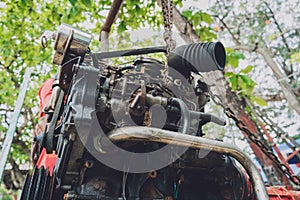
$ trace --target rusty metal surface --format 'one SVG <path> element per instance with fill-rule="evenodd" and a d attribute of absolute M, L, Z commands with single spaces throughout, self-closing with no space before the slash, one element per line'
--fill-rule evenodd
<path fill-rule="evenodd" d="M 53 63 L 59 65 L 63 64 L 67 57 L 67 59 L 74 58 L 80 56 L 84 56 L 87 51 L 88 53 L 89 49 L 88 45 L 89 46 L 91 39 L 91 35 L 87 33 L 69 25 L 65 24 L 61 24 L 56 32 L 55 37 L 55 42 L 54 47 L 55 53 L 53 57 Z"/>
<path fill-rule="evenodd" d="M 112 4 L 109 12 L 105 22 L 102 27 L 100 33 L 100 37 L 101 37 L 101 32 L 103 31 L 109 33 L 112 25 L 115 20 L 116 17 L 118 13 L 123 2 L 123 0 L 114 0 Z M 99 41 L 101 41 L 101 38 L 100 39 L 99 37 Z"/>
<path fill-rule="evenodd" d="M 272 187 L 267 187 L 268 194 L 270 198 L 270 200 L 279 200 L 277 199 L 284 200 L 299 200 L 300 198 L 300 192 L 298 191 L 289 190 L 285 187 L 281 186 L 270 186 Z"/>
<path fill-rule="evenodd" d="M 113 142 L 118 142 L 131 140 L 142 141 L 149 141 L 162 143 L 176 145 L 193 148 L 199 149 L 203 149 L 224 154 L 228 155 L 236 159 L 245 169 L 250 176 L 251 182 L 254 188 L 254 192 L 257 200 L 264 200 L 269 199 L 264 183 L 260 174 L 257 168 L 248 156 L 243 153 L 240 149 L 233 145 L 218 141 L 184 134 L 178 133 L 171 131 L 156 128 L 148 127 L 139 127 L 132 126 L 128 127 L 124 127 L 112 130 L 108 135 L 109 139 Z"/>

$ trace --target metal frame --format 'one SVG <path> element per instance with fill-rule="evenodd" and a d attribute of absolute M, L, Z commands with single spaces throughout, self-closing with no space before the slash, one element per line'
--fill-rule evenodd
<path fill-rule="evenodd" d="M 18 98 L 16 102 L 14 112 L 13 112 L 11 121 L 8 129 L 6 135 L 2 148 L 0 159 L 0 182 L 1 184 L 4 173 L 7 160 L 8 156 L 9 156 L 10 150 L 13 140 L 14 134 L 15 136 L 15 131 L 17 127 L 18 120 L 20 115 L 23 104 L 30 79 L 33 68 L 27 68 L 25 72 L 24 78 L 21 86 Z"/>
<path fill-rule="evenodd" d="M 260 174 L 257 168 L 250 158 L 241 150 L 237 147 L 233 145 L 218 141 L 190 135 L 183 134 L 176 132 L 155 128 L 149 127 L 142 127 L 130 126 L 128 127 L 124 127 L 112 130 L 108 134 L 108 138 L 113 142 L 118 142 L 130 140 L 145 141 L 157 142 L 162 143 L 176 145 L 198 149 L 203 149 L 207 150 L 228 155 L 232 157 L 238 161 L 244 168 L 248 174 L 252 183 L 255 195 L 257 200 L 265 200 L 269 199 L 264 183 Z"/>

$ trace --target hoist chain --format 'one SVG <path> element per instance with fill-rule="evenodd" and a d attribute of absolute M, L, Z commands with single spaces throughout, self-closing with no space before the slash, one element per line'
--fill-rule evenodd
<path fill-rule="evenodd" d="M 164 23 L 164 39 L 167 45 L 167 56 L 169 55 L 170 51 L 174 49 L 175 47 L 175 42 L 172 38 L 173 19 L 173 0 L 161 0 L 161 4 L 163 17 Z"/>
<path fill-rule="evenodd" d="M 257 109 L 258 111 L 257 113 L 259 117 L 263 120 L 263 122 L 269 126 L 272 131 L 276 134 L 277 138 L 284 139 L 288 139 L 295 147 L 296 148 L 300 148 L 300 145 L 296 142 L 297 141 L 290 136 L 289 136 L 287 132 L 286 132 L 280 127 L 268 116 L 264 114 L 263 115 L 263 111 L 259 109 Z"/>
<path fill-rule="evenodd" d="M 238 118 L 231 108 L 227 107 L 229 106 L 224 105 L 220 97 L 212 92 L 210 89 L 209 91 L 211 98 L 215 103 L 215 104 L 220 106 L 223 108 L 224 112 L 228 118 L 230 118 L 234 120 L 236 125 L 241 131 L 246 133 L 251 142 L 255 144 L 263 151 L 265 155 L 271 159 L 277 168 L 295 184 L 299 186 L 300 184 L 300 177 L 297 176 L 293 174 L 287 166 L 279 160 L 277 156 L 258 138 L 256 134 L 249 130 L 244 122 Z"/>
<path fill-rule="evenodd" d="M 173 9 L 174 5 L 173 4 L 173 0 L 161 0 L 161 4 L 163 17 L 164 25 L 164 39 L 166 43 L 167 47 L 167 49 L 166 56 L 168 57 L 170 53 L 175 47 L 176 46 L 175 42 L 172 37 L 173 19 Z M 164 82 L 168 85 L 172 79 L 171 78 L 168 74 L 168 66 L 166 63 L 165 67 L 165 71 L 164 69 L 162 76 L 163 75 Z"/>

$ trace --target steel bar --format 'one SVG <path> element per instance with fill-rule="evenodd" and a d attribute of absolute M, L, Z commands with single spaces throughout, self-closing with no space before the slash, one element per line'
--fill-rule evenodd
<path fill-rule="evenodd" d="M 102 39 L 101 36 L 101 32 L 103 31 L 109 33 L 112 25 L 116 18 L 121 6 L 123 2 L 123 0 L 114 0 L 112 4 L 107 17 L 105 22 L 102 27 L 100 31 L 100 36 L 99 41 L 103 40 Z"/>
<path fill-rule="evenodd" d="M 232 157 L 238 161 L 245 169 L 250 177 L 251 182 L 253 186 L 255 195 L 257 200 L 265 200 L 269 199 L 264 183 L 260 174 L 257 168 L 248 156 L 244 154 L 242 150 L 233 145 L 218 141 L 195 136 L 187 135 L 175 132 L 161 129 L 149 127 L 141 127 L 131 126 L 129 127 L 124 127 L 112 130 L 108 134 L 108 138 L 113 142 L 117 142 L 134 140 L 141 141 L 148 141 L 176 145 L 192 148 L 203 149 L 219 153 L 228 155 Z"/>
<path fill-rule="evenodd" d="M 299 153 L 300 149 L 298 148 L 288 156 L 285 160 L 287 162 Z"/>
<path fill-rule="evenodd" d="M 109 33 L 111 29 L 111 27 L 113 23 L 116 19 L 121 6 L 123 2 L 123 0 L 114 0 L 112 3 L 112 4 L 105 22 L 102 27 L 100 31 L 99 38 L 100 43 L 101 41 L 101 52 L 108 52 L 109 50 Z M 108 59 L 102 59 L 103 61 L 107 63 L 109 62 Z"/>
<path fill-rule="evenodd" d="M 109 33 L 105 31 L 101 31 L 100 36 L 101 34 L 101 45 L 100 43 L 101 48 L 101 52 L 108 52 L 109 50 Z"/>
<path fill-rule="evenodd" d="M 20 90 L 20 92 L 17 99 L 11 121 L 8 128 L 4 142 L 2 146 L 2 150 L 0 160 L 0 184 L 2 181 L 7 160 L 13 140 L 18 121 L 25 97 L 27 88 L 29 83 L 31 74 L 32 72 L 32 68 L 27 68 L 24 77 Z"/>
<path fill-rule="evenodd" d="M 103 59 L 107 58 L 111 58 L 127 56 L 140 55 L 144 54 L 157 53 L 161 52 L 166 53 L 166 47 L 164 46 L 158 46 L 160 47 L 155 47 L 143 48 L 137 49 L 125 50 L 109 52 L 95 53 L 96 58 L 100 60 Z"/>

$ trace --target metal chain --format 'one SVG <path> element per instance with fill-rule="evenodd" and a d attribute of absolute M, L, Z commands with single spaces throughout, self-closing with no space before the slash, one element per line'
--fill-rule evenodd
<path fill-rule="evenodd" d="M 164 39 L 166 43 L 167 47 L 167 49 L 166 56 L 168 57 L 170 53 L 175 47 L 176 46 L 175 42 L 172 38 L 173 17 L 173 0 L 161 0 L 161 4 L 163 17 L 164 23 Z M 169 65 L 165 64 L 165 68 L 162 74 L 164 82 L 168 85 L 172 80 L 172 79 L 168 74 L 168 66 Z"/>
<path fill-rule="evenodd" d="M 175 47 L 175 42 L 172 38 L 173 19 L 173 0 L 161 0 L 161 4 L 163 17 L 164 23 L 164 39 L 167 45 L 167 56 L 169 55 L 170 51 L 172 51 Z"/>
<path fill-rule="evenodd" d="M 297 141 L 290 136 L 289 136 L 287 132 L 286 132 L 280 127 L 268 116 L 262 113 L 264 112 L 258 108 L 257 107 L 258 112 L 258 116 L 263 120 L 265 124 L 267 124 L 274 133 L 275 133 L 278 138 L 282 139 L 286 139 L 290 140 L 290 141 L 296 148 L 300 148 L 300 145 L 296 142 Z"/>
<path fill-rule="evenodd" d="M 236 116 L 232 109 L 225 105 L 223 103 L 220 97 L 212 92 L 213 91 L 209 90 L 209 95 L 210 93 L 211 98 L 215 103 L 215 104 L 220 106 L 223 108 L 224 112 L 228 118 L 230 118 L 234 120 L 237 127 L 242 131 L 246 133 L 251 141 L 252 142 L 258 146 L 265 154 L 267 156 L 271 159 L 277 168 L 295 184 L 299 186 L 300 184 L 300 177 L 297 176 L 293 174 L 290 170 L 285 164 L 281 162 L 275 154 L 258 138 L 255 133 L 251 132 L 247 127 L 245 123 Z"/>

